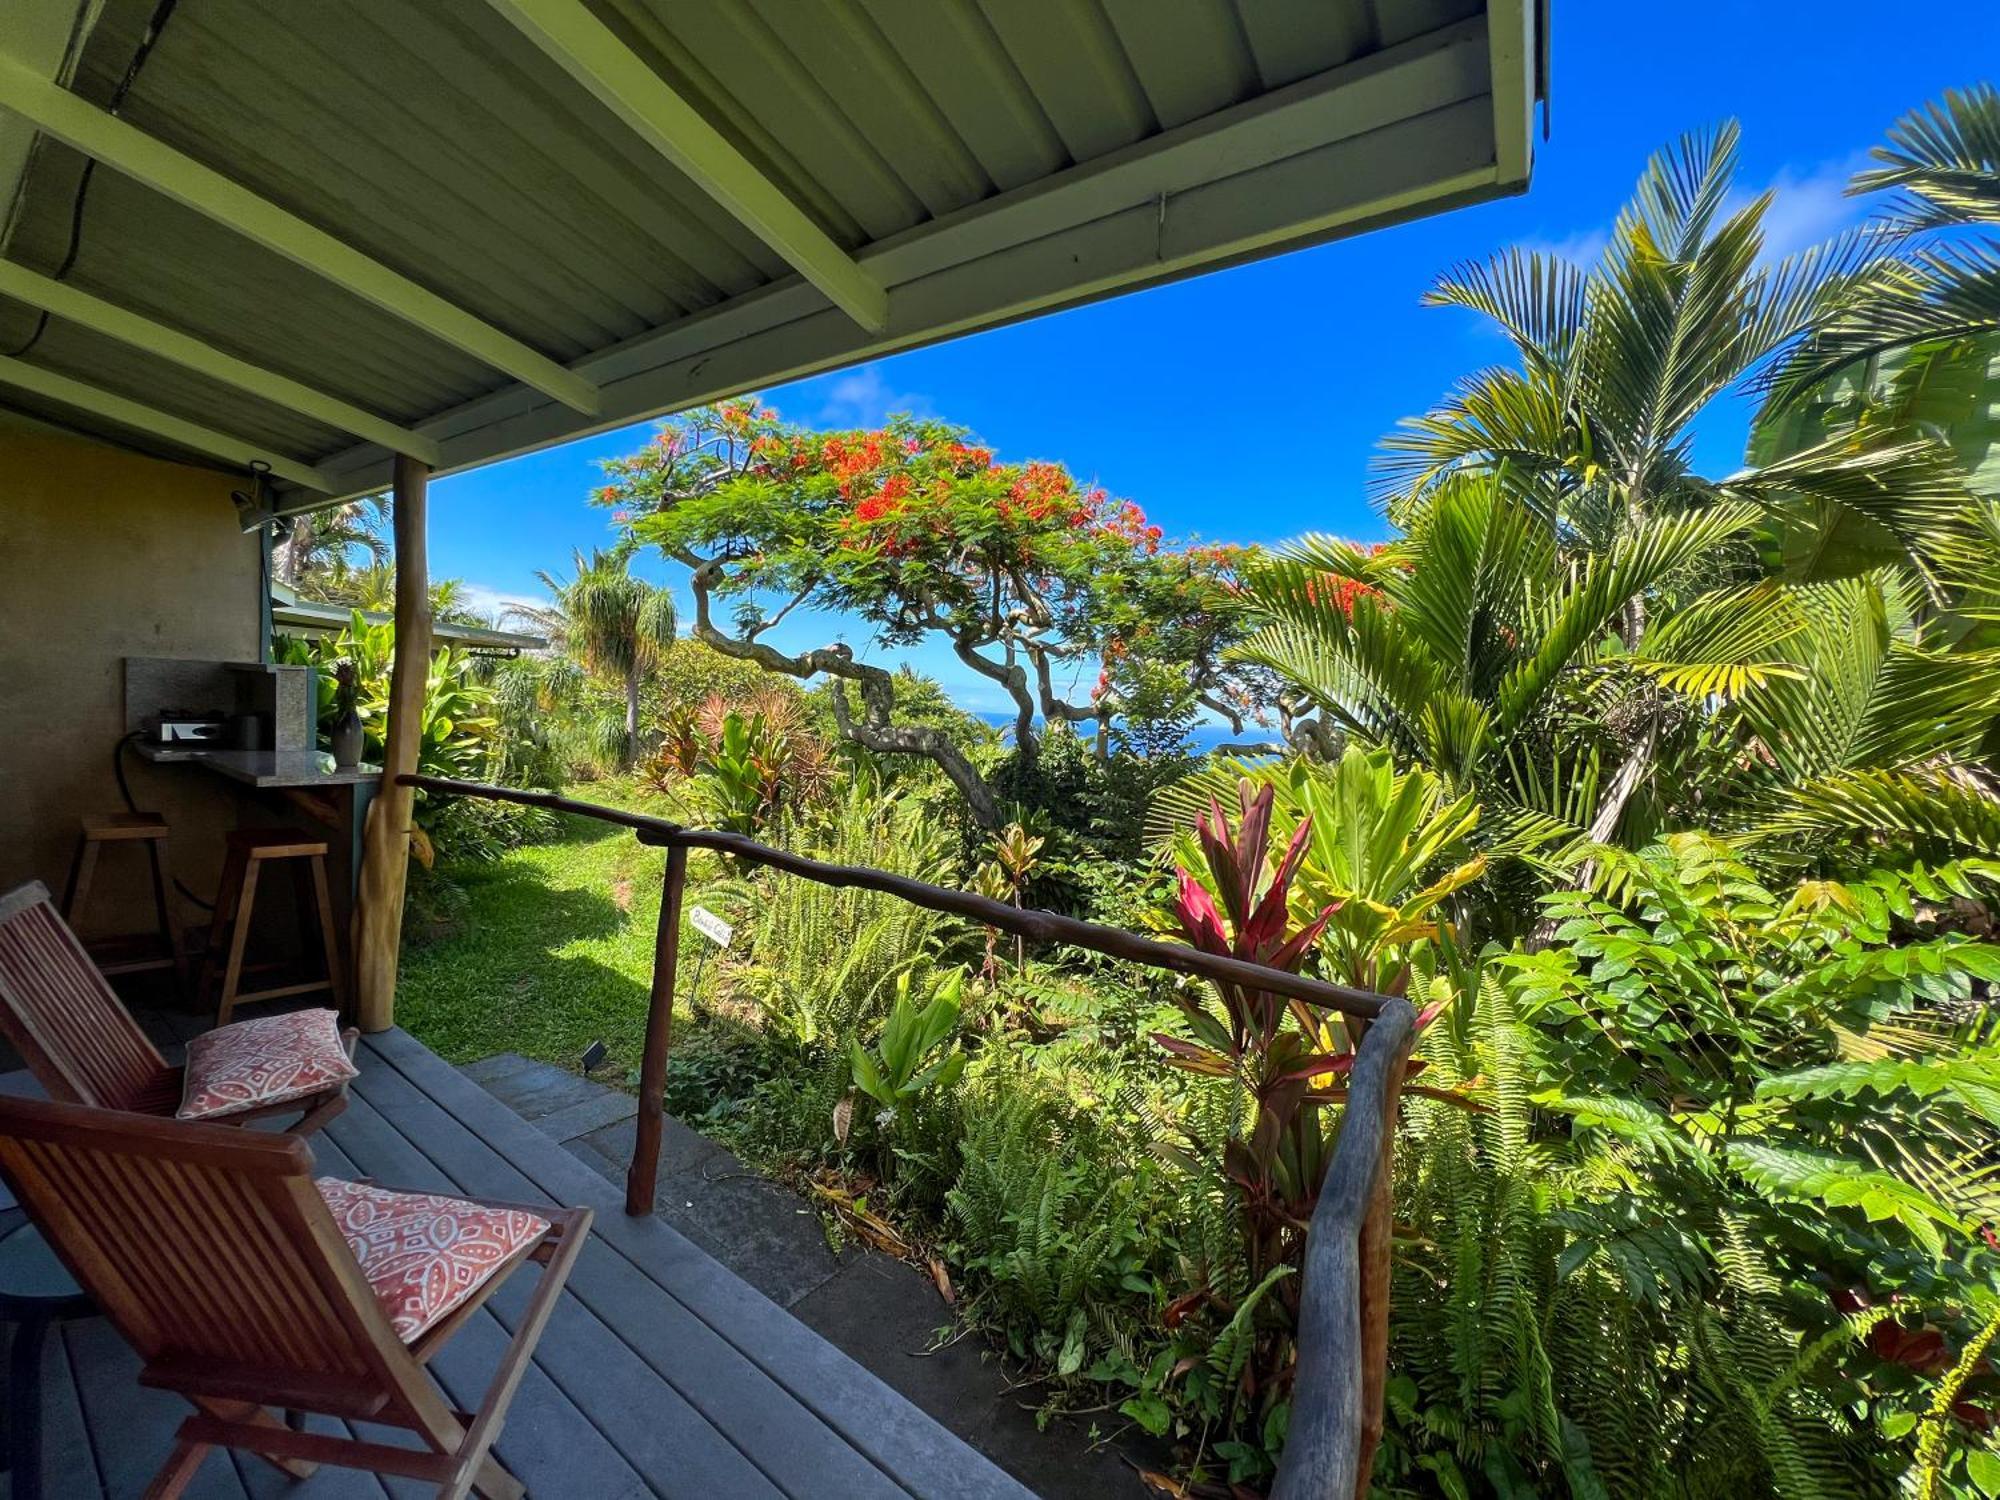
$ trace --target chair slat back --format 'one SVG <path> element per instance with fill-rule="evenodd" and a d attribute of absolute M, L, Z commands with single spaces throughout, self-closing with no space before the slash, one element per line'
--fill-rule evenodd
<path fill-rule="evenodd" d="M 282 1378 L 325 1378 L 395 1391 L 402 1385 L 394 1365 L 410 1364 L 313 1184 L 311 1150 L 296 1137 L 151 1118 L 43 1100 L 0 1099 L 0 1172 L 71 1272 L 146 1361 L 192 1369 L 220 1366 Z"/>
<path fill-rule="evenodd" d="M 168 1065 L 141 1030 L 55 908 L 46 886 L 34 881 L 0 897 L 0 1026 L 50 1097 L 112 1109 L 129 1108 L 156 1086 Z"/>

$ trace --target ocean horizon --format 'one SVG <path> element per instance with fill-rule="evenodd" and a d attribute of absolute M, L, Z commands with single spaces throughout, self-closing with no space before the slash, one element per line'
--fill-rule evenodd
<path fill-rule="evenodd" d="M 1228 744 L 1278 740 L 1279 736 L 1275 728 L 1261 728 L 1255 725 L 1246 725 L 1244 732 L 1239 736 L 1227 724 L 1203 722 L 1190 726 L 1187 738 L 1197 753 L 1208 753 Z M 1012 712 L 993 710 L 968 710 L 977 718 L 997 729 L 1011 731 L 1016 717 Z M 1087 726 L 1079 726 L 1079 731 L 1086 740 L 1094 737 L 1094 731 Z M 1045 722 L 1039 716 L 1035 722 L 1039 725 Z"/>

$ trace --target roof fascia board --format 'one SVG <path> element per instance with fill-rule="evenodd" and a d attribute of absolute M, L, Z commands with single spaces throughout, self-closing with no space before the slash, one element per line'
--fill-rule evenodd
<path fill-rule="evenodd" d="M 1469 96 L 1339 141 L 1129 207 L 898 284 L 891 331 L 871 340 L 800 284 L 763 289 L 593 358 L 586 366 L 605 392 L 599 432 L 764 384 L 775 383 L 1257 256 L 1274 246 L 1314 243 L 1407 218 L 1441 203 L 1470 202 L 1512 191 L 1495 180 L 1490 101 L 1481 74 Z M 441 472 L 453 472 L 579 435 L 567 414 L 518 388 L 474 401 L 424 426 L 445 451 Z M 386 456 L 370 444 L 324 462 L 341 498 L 379 490 Z M 302 498 L 300 510 L 325 502 Z"/>
<path fill-rule="evenodd" d="M 1063 230 L 1130 206 L 1173 195 L 1482 94 L 1490 87 L 1485 17 L 1476 16 L 1192 122 L 871 246 L 860 260 L 892 287 L 970 259 Z"/>
<path fill-rule="evenodd" d="M 0 382 L 211 456 L 245 470 L 254 462 L 267 463 L 272 474 L 289 482 L 324 492 L 333 483 L 322 471 L 302 459 L 272 453 L 253 442 L 182 418 L 41 366 L 17 358 L 0 356 Z"/>
<path fill-rule="evenodd" d="M 102 163 L 212 219 L 586 416 L 596 414 L 599 396 L 592 382 L 220 173 L 100 109 L 8 57 L 0 56 L 0 106 Z"/>
<path fill-rule="evenodd" d="M 492 7 L 630 129 L 755 235 L 867 331 L 880 334 L 889 322 L 888 294 L 883 287 L 580 0 L 488 0 Z"/>
<path fill-rule="evenodd" d="M 441 459 L 439 447 L 432 439 L 277 373 L 232 356 L 192 336 L 11 261 L 0 259 L 0 292 L 100 334 L 242 390 L 271 403 L 435 466 Z"/>
<path fill-rule="evenodd" d="M 1525 186 L 1531 173 L 1534 111 L 1539 50 L 1537 34 L 1537 0 L 1487 0 L 1491 36 L 1490 57 L 1496 166 L 1499 183 Z"/>

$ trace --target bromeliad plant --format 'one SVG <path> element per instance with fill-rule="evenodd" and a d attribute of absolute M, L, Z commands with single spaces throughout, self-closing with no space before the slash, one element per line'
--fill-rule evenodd
<path fill-rule="evenodd" d="M 1187 1131 L 1196 1156 L 1221 1172 L 1236 1197 L 1247 1293 L 1233 1299 L 1214 1279 L 1174 1304 L 1176 1320 L 1207 1304 L 1225 1321 L 1227 1334 L 1247 1341 L 1235 1393 L 1268 1415 L 1289 1385 L 1301 1261 L 1308 1226 L 1332 1147 L 1324 1116 L 1338 1057 L 1324 1050 L 1296 1004 L 1273 992 L 1216 980 L 1213 1005 L 1201 991 L 1181 990 L 1176 996 L 1189 1036 L 1155 1035 L 1173 1066 L 1201 1077 L 1234 1082 L 1244 1107 L 1231 1112 L 1238 1126 L 1220 1141 Z M 1331 904 L 1301 924 L 1292 914 L 1292 885 L 1312 837 L 1311 819 L 1302 820 L 1276 862 L 1269 857 L 1275 790 L 1244 780 L 1238 787 L 1238 813 L 1233 826 L 1215 799 L 1196 826 L 1204 873 L 1181 867 L 1175 914 L 1190 943 L 1200 950 L 1298 973 L 1336 913 Z"/>

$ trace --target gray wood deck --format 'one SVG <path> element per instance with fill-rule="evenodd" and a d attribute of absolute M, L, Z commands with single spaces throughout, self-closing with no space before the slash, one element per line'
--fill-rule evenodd
<path fill-rule="evenodd" d="M 403 1031 L 364 1039 L 352 1106 L 313 1145 L 322 1170 L 407 1188 L 595 1207 L 596 1226 L 511 1410 L 497 1453 L 540 1500 L 664 1497 L 1028 1497 L 1014 1479 L 657 1218 L 627 1218 L 617 1188 Z M 89 1319 L 51 1336 L 44 1374 L 47 1492 L 52 1497 L 138 1497 L 187 1409 L 177 1398 L 136 1385 L 137 1360 L 102 1319 Z M 328 1468 L 297 1484 L 252 1457 L 211 1455 L 190 1494 L 204 1500 L 424 1495 L 423 1485 Z M 431 1365 L 455 1405 L 475 1406 L 533 1283 L 526 1274 L 501 1291 Z M 17 1073 L 0 1078 L 0 1092 L 34 1092 L 32 1081 Z"/>

